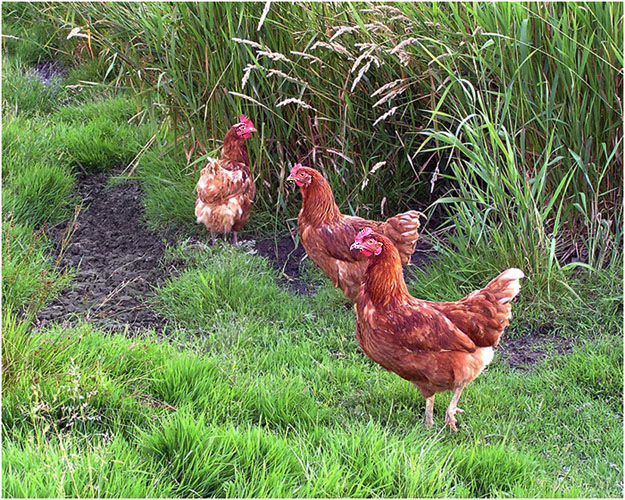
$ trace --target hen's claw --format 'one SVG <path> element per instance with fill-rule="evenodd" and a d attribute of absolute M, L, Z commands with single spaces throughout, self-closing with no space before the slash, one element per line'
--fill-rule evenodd
<path fill-rule="evenodd" d="M 446 425 L 449 425 L 454 432 L 458 432 L 458 430 L 456 426 L 457 422 L 457 420 L 454 416 L 458 413 L 464 413 L 464 410 L 459 408 L 448 408 L 446 412 L 445 421 Z"/>

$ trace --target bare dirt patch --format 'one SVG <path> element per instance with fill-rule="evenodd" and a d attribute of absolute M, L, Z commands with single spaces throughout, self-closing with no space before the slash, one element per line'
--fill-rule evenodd
<path fill-rule="evenodd" d="M 507 363 L 513 369 L 524 372 L 531 371 L 534 365 L 539 362 L 554 354 L 563 355 L 568 354 L 572 349 L 574 344 L 573 339 L 554 334 L 551 325 L 543 325 L 532 332 L 519 337 L 511 338 L 505 338 L 505 332 L 503 338 L 497 349 L 503 361 Z"/>
<path fill-rule="evenodd" d="M 143 212 L 141 187 L 138 181 L 129 181 L 107 189 L 108 174 L 91 174 L 78 178 L 78 194 L 84 206 L 77 220 L 77 228 L 61 261 L 61 266 L 77 268 L 78 272 L 71 287 L 65 290 L 57 299 L 38 314 L 38 320 L 42 326 L 53 320 L 72 323 L 78 317 L 90 320 L 99 327 L 116 330 L 126 328 L 141 330 L 148 328 L 160 329 L 164 324 L 164 319 L 150 308 L 147 298 L 153 287 L 167 277 L 168 272 L 160 266 L 165 247 L 164 236 L 148 230 L 140 221 Z M 64 225 L 58 225 L 50 229 L 50 236 L 58 251 Z"/>
<path fill-rule="evenodd" d="M 35 64 L 32 70 L 37 78 L 39 78 L 44 85 L 50 85 L 59 84 L 61 79 L 69 72 L 66 68 L 53 61 L 46 61 Z"/>

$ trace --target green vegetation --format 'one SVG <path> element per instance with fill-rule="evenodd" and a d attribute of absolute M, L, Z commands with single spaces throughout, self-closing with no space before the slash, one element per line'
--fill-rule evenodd
<path fill-rule="evenodd" d="M 423 400 L 414 387 L 370 362 L 355 343 L 351 310 L 283 291 L 264 259 L 224 245 L 211 249 L 208 258 L 204 249 L 182 244 L 175 256 L 187 255 L 189 270 L 174 278 L 157 293 L 177 325 L 165 343 L 148 334 L 133 338 L 104 335 L 85 324 L 72 330 L 50 329 L 40 334 L 6 314 L 4 328 L 5 354 L 3 419 L 5 495 L 121 496 L 133 493 L 150 496 L 619 496 L 622 452 L 622 342 L 616 313 L 609 321 L 576 308 L 560 311 L 569 318 L 559 334 L 577 338 L 572 353 L 560 358 L 548 343 L 539 345 L 547 357 L 528 372 L 515 372 L 499 359 L 463 394 L 461 431 L 457 436 L 443 428 L 443 413 L 451 394 L 436 397 L 435 420 L 439 432 L 428 432 L 422 423 Z M 516 305 L 511 338 L 527 334 L 532 315 L 523 302 Z M 600 298 L 584 297 L 592 310 L 601 309 Z M 115 468 L 97 473 L 109 459 L 121 462 Z M 44 462 L 50 468 L 47 474 L 34 473 Z M 190 303 L 193 283 L 197 299 Z M 63 473 L 70 462 L 73 475 Z M 205 320 L 201 336 L 197 326 Z M 226 274 L 232 266 L 240 272 Z"/>
<path fill-rule="evenodd" d="M 147 123 L 137 124 L 135 102 L 127 97 L 113 95 L 112 91 L 103 91 L 99 94 L 88 90 L 81 92 L 67 87 L 70 76 L 54 78 L 51 83 L 45 84 L 17 58 L 5 60 L 3 76 L 3 139 L 2 143 L 3 217 L 2 287 L 4 307 L 17 313 L 22 311 L 34 314 L 59 291 L 68 285 L 71 270 L 60 271 L 48 255 L 50 247 L 46 232 L 47 227 L 70 219 L 75 206 L 82 202 L 73 196 L 76 175 L 81 172 L 109 170 L 127 165 L 142 149 L 144 145 L 156 131 L 156 126 Z M 66 230 L 66 237 L 71 237 L 71 223 Z M 79 74 L 83 69 L 77 69 L 73 74 Z"/>
<path fill-rule="evenodd" d="M 2 270 L 3 274 L 2 287 L 3 311 L 25 311 L 31 314 L 35 313 L 53 296 L 68 285 L 70 281 L 70 273 L 58 270 L 54 267 L 48 254 L 50 247 L 42 231 L 34 233 L 30 226 L 14 222 L 10 217 L 3 221 L 2 241 Z"/>
<path fill-rule="evenodd" d="M 622 91 L 622 6 L 615 4 L 426 4 L 405 2 L 391 5 L 339 4 L 273 4 L 266 13 L 263 4 L 144 4 L 140 5 L 76 4 L 55 14 L 60 19 L 71 15 L 101 53 L 102 60 L 132 86 L 141 102 L 167 111 L 170 129 L 192 154 L 190 160 L 214 149 L 240 110 L 251 115 L 261 132 L 250 144 L 254 171 L 259 176 L 257 209 L 280 220 L 295 214 L 284 184 L 289 166 L 301 158 L 326 173 L 344 210 L 377 215 L 385 198 L 387 212 L 434 200 L 446 204 L 453 235 L 448 243 L 460 266 L 475 251 L 486 252 L 501 265 L 516 265 L 544 283 L 559 275 L 559 261 L 573 256 L 599 268 L 613 263 L 621 251 L 622 136 L 620 95 Z M 186 187 L 171 169 L 162 172 L 181 190 Z M 429 182 L 437 189 L 430 199 Z M 178 165 L 186 163 L 178 154 Z"/>
<path fill-rule="evenodd" d="M 264 4 L 2 4 L 3 37 L 2 446 L 3 497 L 621 497 L 623 492 L 622 181 L 622 73 L 622 6 L 618 4 L 273 4 L 263 17 Z M 285 232 L 300 203 L 283 184 L 290 165 L 301 158 L 325 171 L 343 211 L 373 217 L 399 209 L 436 203 L 447 228 L 423 235 L 439 253 L 425 269 L 410 268 L 412 294 L 432 300 L 456 300 L 513 264 L 528 272 L 510 324 L 492 365 L 462 395 L 458 435 L 442 427 L 450 393 L 436 396 L 434 432 L 423 426 L 424 400 L 414 387 L 370 361 L 355 343 L 353 309 L 309 260 L 301 264 L 303 274 L 315 290 L 308 296 L 287 292 L 280 273 L 248 246 L 204 245 L 183 238 L 165 257 L 171 276 L 148 297 L 167 320 L 166 330 L 112 335 L 84 322 L 72 327 L 37 327 L 36 313 L 72 281 L 73 269 L 61 269 L 48 236 L 51 225 L 67 227 L 60 247 L 68 245 L 81 204 L 74 187 L 79 175 L 124 170 L 143 181 L 146 224 L 154 229 L 173 228 L 205 235 L 192 218 L 193 188 L 206 155 L 217 153 L 222 135 L 241 111 L 250 114 L 260 132 L 249 144 L 259 192 L 250 228 L 271 236 Z M 539 336 L 531 349 L 542 354 L 539 361 L 520 370 L 511 368 L 502 352 L 510 342 Z M 66 71 L 43 83 L 33 64 L 57 61 Z"/>

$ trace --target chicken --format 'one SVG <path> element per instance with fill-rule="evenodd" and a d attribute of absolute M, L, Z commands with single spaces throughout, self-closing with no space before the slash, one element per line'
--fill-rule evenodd
<path fill-rule="evenodd" d="M 237 233 L 245 224 L 249 220 L 252 202 L 254 198 L 256 189 L 250 170 L 249 161 L 245 140 L 249 139 L 256 130 L 250 120 L 241 114 L 239 123 L 234 124 L 224 138 L 221 159 L 209 158 L 207 165 L 202 169 L 196 188 L 197 198 L 195 206 L 195 212 L 197 223 L 203 223 L 210 233 L 214 245 L 216 233 L 223 234 L 233 231 L 233 243 L 237 245 Z"/>
<path fill-rule="evenodd" d="M 453 396 L 447 409 L 445 422 L 457 432 L 455 415 L 464 411 L 456 406 L 465 386 L 477 377 L 493 358 L 493 348 L 498 342 L 511 317 L 511 301 L 520 291 L 520 280 L 525 274 L 517 268 L 508 269 L 493 280 L 485 288 L 473 292 L 458 302 L 431 302 L 415 298 L 409 294 L 402 273 L 400 255 L 391 240 L 367 228 L 359 233 L 351 247 L 359 250 L 369 260 L 365 278 L 356 302 L 356 335 L 359 345 L 372 360 L 414 384 L 426 399 L 426 427 L 433 428 L 434 393 L 453 390 Z"/>
<path fill-rule="evenodd" d="M 302 194 L 302 207 L 297 218 L 300 238 L 307 253 L 312 259 L 332 281 L 334 285 L 340 288 L 345 296 L 354 302 L 358 294 L 368 262 L 359 252 L 350 250 L 349 246 L 359 231 L 367 227 L 384 234 L 392 240 L 399 250 L 402 265 L 408 264 L 417 243 L 420 213 L 413 210 L 397 215 L 384 222 L 378 222 L 341 214 L 335 202 L 329 183 L 317 170 L 296 164 L 292 169 L 288 178 L 298 185 Z"/>

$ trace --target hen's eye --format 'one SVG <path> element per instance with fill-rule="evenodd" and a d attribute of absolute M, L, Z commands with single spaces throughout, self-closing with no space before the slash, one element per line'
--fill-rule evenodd
<path fill-rule="evenodd" d="M 374 239 L 369 239 L 367 243 L 372 245 L 376 242 L 375 241 Z"/>

